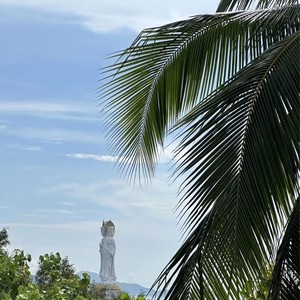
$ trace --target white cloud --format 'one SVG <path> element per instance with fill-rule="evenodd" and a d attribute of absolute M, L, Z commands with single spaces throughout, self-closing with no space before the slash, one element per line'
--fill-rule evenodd
<path fill-rule="evenodd" d="M 21 113 L 28 112 L 49 112 L 47 113 L 56 112 L 82 112 L 83 108 L 82 106 L 79 107 L 75 105 L 68 105 L 51 102 L 23 102 L 1 101 L 0 104 L 0 112 L 23 112 Z"/>
<path fill-rule="evenodd" d="M 62 201 L 60 202 L 58 201 L 54 202 L 65 206 L 76 206 L 76 203 L 69 201 Z"/>
<path fill-rule="evenodd" d="M 97 110 L 96 105 L 93 107 L 84 102 L 73 101 L 71 105 L 54 102 L 49 102 L 42 100 L 44 101 L 0 101 L 0 114 L 28 115 L 33 116 L 47 118 L 68 120 L 91 121 L 98 121 L 96 112 Z M 5 129 L 6 126 L 1 127 L 0 123 L 0 129 Z"/>
<path fill-rule="evenodd" d="M 76 214 L 79 212 L 63 209 L 41 209 L 40 211 L 47 214 L 55 214 L 55 215 L 59 214 L 68 215 Z"/>
<path fill-rule="evenodd" d="M 76 154 L 66 154 L 67 157 L 75 158 L 80 159 L 90 159 L 98 161 L 107 162 L 111 162 L 115 163 L 117 161 L 118 157 L 114 156 L 106 155 L 86 154 L 78 153 Z"/>
<path fill-rule="evenodd" d="M 136 31 L 140 31 L 144 28 L 156 26 L 186 18 L 195 14 L 212 13 L 216 10 L 219 0 L 213 0 L 209 1 L 203 0 L 191 0 L 187 3 L 179 0 L 167 0 L 163 1 L 157 0 L 150 0 L 142 2 L 138 0 L 126 0 L 128 1 L 118 0 L 111 1 L 105 0 L 88 0 L 82 1 L 63 0 L 59 1 L 45 0 L 0 0 L 0 4 L 12 7 L 17 7 L 35 9 L 46 14 L 66 14 L 78 18 L 77 22 L 80 22 L 92 30 L 99 32 L 105 32 L 115 30 L 122 28 L 129 28 Z"/>
<path fill-rule="evenodd" d="M 146 219 L 150 217 L 159 220 L 165 216 L 170 217 L 170 211 L 174 220 L 176 219 L 176 215 L 172 212 L 177 202 L 177 195 L 178 185 L 175 183 L 171 185 L 166 178 L 168 174 L 158 174 L 151 184 L 143 187 L 144 188 L 130 186 L 121 180 L 109 180 L 100 182 L 98 181 L 87 183 L 75 182 L 77 183 L 64 184 L 43 190 L 42 194 L 50 195 L 51 194 L 62 193 L 74 201 L 85 201 L 85 203 L 92 203 L 89 205 L 96 205 L 107 210 L 111 210 L 118 213 L 126 218 L 133 218 L 136 216 L 144 216 Z"/>
<path fill-rule="evenodd" d="M 49 129 L 26 127 L 21 128 L 8 128 L 5 130 L 0 131 L 0 134 L 6 136 L 10 136 L 24 139 L 33 140 L 37 140 L 45 142 L 57 143 L 70 142 L 75 142 L 98 143 L 102 143 L 104 139 L 102 135 L 95 133 L 91 133 L 81 130 L 54 129 Z"/>
<path fill-rule="evenodd" d="M 26 214 L 22 214 L 22 216 L 31 218 L 35 218 L 42 219 L 48 218 L 51 216 L 44 214 L 39 214 L 41 213 L 37 214 L 29 213 L 31 214 L 27 213 L 24 213 Z"/>
<path fill-rule="evenodd" d="M 131 283 L 138 283 L 139 281 L 139 277 L 137 273 L 130 272 L 127 276 L 127 278 L 126 282 Z"/>
<path fill-rule="evenodd" d="M 99 226 L 98 222 L 81 221 L 81 222 L 58 223 L 42 223 L 44 224 L 38 223 L 31 223 L 17 222 L 5 223 L 1 226 L 10 228 L 17 227 L 26 228 L 57 229 L 65 230 L 78 231 L 78 230 L 82 232 L 88 231 L 92 231 L 93 232 L 96 228 L 100 227 Z"/>
<path fill-rule="evenodd" d="M 117 156 L 105 155 L 90 154 L 78 153 L 75 153 L 71 154 L 66 154 L 67 158 L 68 157 L 79 159 L 90 159 L 98 161 L 107 162 L 117 163 L 119 161 L 125 162 L 129 162 L 131 160 L 121 157 Z M 167 163 L 174 159 L 174 154 L 173 152 L 176 146 L 172 145 L 160 150 L 159 163 Z"/>
<path fill-rule="evenodd" d="M 40 147 L 34 146 L 30 146 L 14 145 L 5 145 L 5 147 L 10 148 L 22 150 L 29 151 L 41 151 L 44 150 Z"/>
<path fill-rule="evenodd" d="M 0 205 L 0 209 L 15 209 L 15 207 L 3 205 Z"/>

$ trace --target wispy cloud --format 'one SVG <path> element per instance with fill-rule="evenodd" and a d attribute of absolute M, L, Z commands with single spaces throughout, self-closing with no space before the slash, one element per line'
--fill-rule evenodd
<path fill-rule="evenodd" d="M 32 101 L 0 101 L 0 116 L 8 117 L 30 116 L 49 119 L 49 118 L 65 120 L 88 121 L 99 122 L 96 111 L 97 109 L 85 103 L 75 101 L 71 104 L 61 104 L 56 102 Z M 53 128 L 49 128 L 49 123 L 44 122 L 42 126 L 25 127 L 25 126 L 20 127 L 14 123 L 9 124 L 0 124 L 0 135 L 20 138 L 25 139 L 42 141 L 54 143 L 73 142 L 78 142 L 99 143 L 103 142 L 103 137 L 99 134 L 92 131 L 87 132 L 83 129 L 73 130 L 75 129 Z M 8 147 L 21 149 L 29 151 L 38 151 L 43 150 L 39 147 L 14 145 L 8 145 Z M 33 124 L 36 120 L 34 118 L 32 122 Z M 82 128 L 86 128 L 83 125 Z M 42 128 L 46 126 L 47 128 Z"/>
<path fill-rule="evenodd" d="M 10 148 L 22 150 L 29 151 L 41 151 L 44 150 L 40 147 L 35 146 L 31 146 L 15 145 L 5 145 L 5 147 Z"/>
<path fill-rule="evenodd" d="M 137 273 L 130 272 L 129 274 L 128 272 L 127 279 L 126 283 L 127 282 L 134 283 L 138 283 L 140 282 L 139 277 Z"/>
<path fill-rule="evenodd" d="M 103 135 L 91 132 L 88 132 L 81 130 L 53 129 L 48 129 L 27 127 L 23 128 L 8 128 L 0 131 L 0 135 L 15 137 L 24 139 L 33 140 L 38 140 L 44 142 L 58 143 L 71 142 L 78 142 L 97 143 L 102 143 L 104 140 Z"/>
<path fill-rule="evenodd" d="M 0 112 L 76 112 L 80 111 L 81 108 L 75 106 L 70 106 L 63 104 L 54 103 L 50 102 L 27 102 L 22 101 L 22 102 L 1 101 L 0 104 Z"/>
<path fill-rule="evenodd" d="M 31 218 L 46 219 L 50 217 L 49 215 L 45 214 L 39 214 L 41 213 L 37 214 L 29 213 L 24 213 L 26 214 L 22 214 L 22 216 Z"/>
<path fill-rule="evenodd" d="M 42 100 L 44 101 L 0 101 L 0 114 L 28 115 L 37 117 L 68 120 L 91 121 L 98 121 L 96 111 L 97 113 L 97 108 L 91 105 L 87 105 L 87 103 L 73 101 L 71 105 L 54 102 L 49 102 Z"/>
<path fill-rule="evenodd" d="M 15 209 L 15 208 L 11 206 L 1 205 L 0 204 L 0 209 Z"/>
<path fill-rule="evenodd" d="M 65 206 L 76 206 L 76 203 L 75 203 L 71 201 L 56 201 L 54 202 Z"/>
<path fill-rule="evenodd" d="M 78 153 L 75 153 L 71 154 L 66 154 L 67 157 L 69 157 L 77 159 L 88 159 L 105 162 L 110 162 L 114 163 L 119 162 L 126 162 L 130 163 L 130 158 L 121 157 L 117 156 L 105 155 L 92 154 Z M 163 149 L 161 149 L 161 152 L 160 157 L 158 162 L 161 163 L 167 163 L 171 161 L 174 157 L 174 152 L 173 154 L 174 148 L 176 146 L 170 146 Z"/>
<path fill-rule="evenodd" d="M 82 221 L 78 222 L 60 223 L 31 223 L 17 222 L 5 223 L 1 226 L 11 228 L 15 227 L 34 228 L 39 228 L 56 229 L 54 228 L 61 229 L 65 229 L 75 231 L 90 231 L 94 232 L 95 228 L 98 228 L 99 226 L 98 222 Z"/>
<path fill-rule="evenodd" d="M 67 158 L 68 157 L 79 159 L 90 159 L 98 161 L 107 162 L 111 162 L 115 163 L 118 159 L 118 157 L 116 156 L 105 155 L 87 154 L 78 153 L 76 154 L 66 154 Z"/>
<path fill-rule="evenodd" d="M 150 186 L 146 186 L 142 188 L 130 186 L 121 180 L 109 180 L 101 182 L 80 183 L 80 182 L 59 185 L 43 191 L 47 195 L 51 194 L 62 193 L 74 201 L 78 200 L 87 202 L 94 207 L 104 208 L 110 210 L 117 211 L 122 215 L 126 215 L 126 218 L 133 217 L 136 215 L 144 216 L 146 218 L 150 214 L 154 218 L 159 220 L 160 217 L 169 214 L 170 210 L 175 209 L 178 185 L 174 184 L 171 186 L 167 180 L 167 174 L 161 174 L 155 178 Z"/>
<path fill-rule="evenodd" d="M 115 30 L 122 28 L 129 28 L 139 32 L 143 28 L 161 25 L 170 22 L 189 17 L 198 13 L 211 13 L 215 11 L 219 0 L 213 0 L 209 1 L 203 0 L 190 0 L 187 6 L 184 1 L 174 0 L 164 0 L 166 1 L 155 0 L 144 2 L 142 6 L 139 0 L 126 0 L 104 1 L 92 0 L 78 1 L 62 0 L 58 2 L 47 0 L 0 0 L 0 4 L 16 8 L 20 7 L 38 10 L 49 16 L 49 13 L 56 14 L 66 14 L 74 17 L 77 21 L 83 24 L 92 30 L 98 32 L 105 32 Z"/>
<path fill-rule="evenodd" d="M 48 214 L 57 214 L 70 215 L 79 213 L 78 211 L 74 211 L 65 209 L 41 209 L 40 212 Z"/>

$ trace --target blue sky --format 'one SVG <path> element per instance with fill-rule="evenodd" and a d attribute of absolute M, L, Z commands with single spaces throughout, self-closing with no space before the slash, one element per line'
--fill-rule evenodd
<path fill-rule="evenodd" d="M 118 1 L 79 1 L 63 0 L 58 3 L 48 0 L 8 1 L 0 0 L 0 34 L 1 38 L 0 57 L 0 189 L 0 228 L 9 227 L 11 249 L 20 248 L 33 255 L 32 270 L 36 269 L 36 262 L 40 254 L 58 251 L 75 265 L 77 271 L 87 270 L 99 272 L 100 264 L 98 245 L 101 239 L 100 226 L 102 220 L 112 219 L 116 226 L 115 238 L 117 247 L 116 270 L 118 280 L 122 282 L 135 282 L 149 287 L 180 245 L 181 232 L 174 208 L 178 200 L 177 193 L 179 182 L 171 185 L 168 161 L 171 149 L 165 151 L 152 184 L 141 188 L 130 185 L 117 175 L 110 152 L 105 143 L 105 134 L 99 106 L 98 91 L 101 75 L 99 70 L 110 62 L 105 58 L 111 53 L 127 47 L 141 29 L 188 17 L 195 14 L 213 12 L 218 1 L 190 1 L 188 6 L 186 1 L 144 1 L 142 6 L 138 0 Z"/>

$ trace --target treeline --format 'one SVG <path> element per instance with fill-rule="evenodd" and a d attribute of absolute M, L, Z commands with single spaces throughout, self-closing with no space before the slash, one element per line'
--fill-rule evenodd
<path fill-rule="evenodd" d="M 74 267 L 69 261 L 67 257 L 61 257 L 60 252 L 40 255 L 36 275 L 31 275 L 29 264 L 31 260 L 31 255 L 24 253 L 24 251 L 16 248 L 11 255 L 6 248 L 10 243 L 6 227 L 0 231 L 0 299 L 3 300 L 106 300 L 106 291 L 96 283 L 91 283 L 90 277 L 87 273 L 83 273 L 81 278 L 78 276 Z M 120 296 L 114 299 L 131 300 L 146 300 L 143 294 L 136 298 L 123 292 Z"/>

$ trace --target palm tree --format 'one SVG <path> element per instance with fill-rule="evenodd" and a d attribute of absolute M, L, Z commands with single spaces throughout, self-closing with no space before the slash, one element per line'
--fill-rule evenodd
<path fill-rule="evenodd" d="M 300 103 L 299 98 L 300 6 L 297 0 L 221 0 L 216 13 L 196 16 L 160 27 L 143 30 L 130 47 L 116 55 L 117 61 L 106 69 L 108 82 L 103 85 L 102 95 L 105 105 L 108 130 L 108 141 L 115 155 L 119 156 L 119 169 L 130 179 L 150 178 L 154 173 L 160 150 L 168 136 L 176 141 L 174 176 L 182 182 L 178 207 L 179 217 L 184 219 L 185 238 L 183 244 L 161 273 L 153 286 L 162 292 L 157 296 L 167 299 L 241 299 L 242 292 L 249 283 L 254 282 L 272 259 L 275 263 L 270 290 L 270 299 L 299 299 L 299 145 L 300 133 L 299 128 Z"/>

